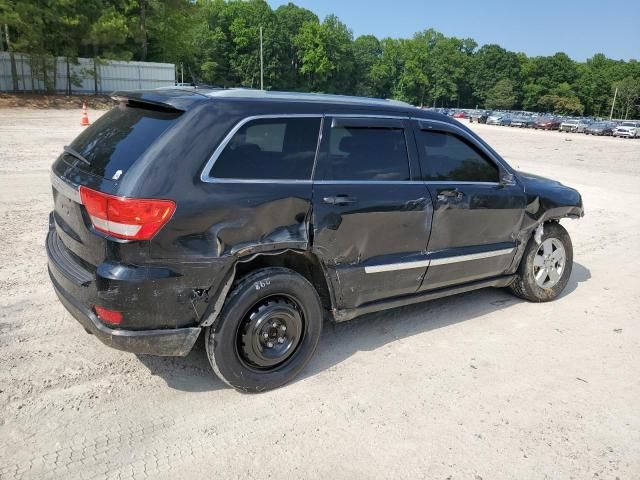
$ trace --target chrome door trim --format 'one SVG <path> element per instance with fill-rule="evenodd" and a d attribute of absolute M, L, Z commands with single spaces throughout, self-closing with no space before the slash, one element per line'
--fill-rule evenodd
<path fill-rule="evenodd" d="M 424 182 L 425 184 L 442 185 L 482 185 L 497 186 L 504 185 L 499 182 L 493 182 L 471 181 L 437 181 L 425 180 Z"/>
<path fill-rule="evenodd" d="M 511 247 L 491 251 L 469 254 L 443 257 L 435 259 L 431 258 L 424 260 L 408 262 L 401 262 L 369 266 L 364 267 L 366 273 L 375 273 L 386 272 L 425 267 L 436 266 L 455 263 L 489 258 L 497 256 L 507 255 L 513 252 L 515 247 Z"/>
<path fill-rule="evenodd" d="M 394 271 L 408 269 L 429 267 L 429 260 L 421 260 L 419 261 L 406 262 L 387 264 L 378 265 L 370 266 L 365 266 L 365 273 L 376 273 Z"/>
<path fill-rule="evenodd" d="M 419 180 L 412 181 L 396 180 L 391 180 L 387 181 L 383 180 L 316 180 L 312 183 L 321 185 L 334 184 L 352 184 L 357 185 L 361 184 L 386 185 L 416 185 L 422 182 Z"/>
<path fill-rule="evenodd" d="M 433 259 L 430 260 L 430 266 L 435 266 L 448 264 L 475 260 L 488 258 L 505 255 L 512 253 L 514 249 L 514 246 L 509 248 L 504 248 L 502 249 L 463 255 L 451 256 Z"/>

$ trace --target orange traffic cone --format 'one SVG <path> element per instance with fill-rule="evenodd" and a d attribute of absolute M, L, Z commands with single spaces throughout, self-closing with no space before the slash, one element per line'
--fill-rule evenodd
<path fill-rule="evenodd" d="M 87 103 L 83 102 L 82 111 L 81 126 L 89 126 L 90 124 L 89 118 L 88 117 L 86 104 Z"/>

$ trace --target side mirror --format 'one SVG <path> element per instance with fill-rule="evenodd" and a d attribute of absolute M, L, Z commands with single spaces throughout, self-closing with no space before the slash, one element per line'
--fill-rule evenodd
<path fill-rule="evenodd" d="M 515 185 L 515 177 L 512 173 L 506 172 L 502 172 L 500 176 L 500 184 L 505 186 L 510 185 Z"/>

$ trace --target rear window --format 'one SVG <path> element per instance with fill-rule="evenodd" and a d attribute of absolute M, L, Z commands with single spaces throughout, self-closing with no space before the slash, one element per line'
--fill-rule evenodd
<path fill-rule="evenodd" d="M 64 153 L 64 160 L 83 170 L 108 179 L 117 179 L 129 169 L 133 164 L 161 134 L 176 122 L 181 113 L 159 111 L 121 105 L 101 116 L 95 123 L 76 138 L 70 146 L 90 162 L 89 166 L 68 153 Z"/>
<path fill-rule="evenodd" d="M 284 117 L 253 120 L 243 125 L 233 136 L 215 162 L 210 173 L 212 177 L 222 179 L 264 180 L 310 180 L 315 158 L 321 119 L 317 117 Z"/>

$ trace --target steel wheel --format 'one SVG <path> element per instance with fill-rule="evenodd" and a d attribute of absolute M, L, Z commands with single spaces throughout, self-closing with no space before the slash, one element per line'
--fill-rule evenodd
<path fill-rule="evenodd" d="M 561 278 L 565 268 L 566 262 L 566 254 L 565 249 L 560 240 L 553 238 L 546 238 L 539 246 L 533 260 L 533 272 L 536 284 L 540 287 L 546 289 L 551 288 L 557 284 Z"/>
<path fill-rule="evenodd" d="M 260 370 L 269 370 L 281 365 L 293 355 L 302 338 L 304 330 L 304 319 L 300 308 L 296 301 L 287 296 L 274 296 L 264 299 L 252 307 L 243 320 L 240 326 L 237 337 L 237 345 L 239 358 L 247 367 Z"/>

